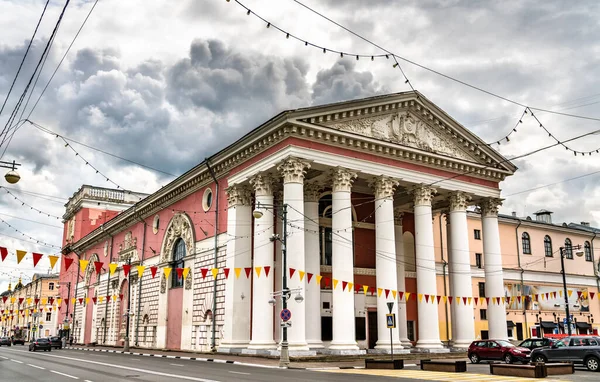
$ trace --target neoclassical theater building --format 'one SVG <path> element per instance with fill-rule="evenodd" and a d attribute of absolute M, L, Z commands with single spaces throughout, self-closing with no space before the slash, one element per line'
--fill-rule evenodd
<path fill-rule="evenodd" d="M 291 315 L 288 333 L 291 354 L 337 353 L 354 354 L 369 350 L 387 352 L 392 340 L 396 351 L 411 348 L 434 352 L 466 347 L 476 338 L 474 313 L 477 291 L 470 272 L 475 265 L 469 246 L 471 232 L 467 211 L 477 207 L 481 226 L 485 295 L 493 298 L 504 296 L 503 263 L 497 210 L 501 204 L 500 182 L 515 172 L 516 167 L 418 92 L 406 92 L 282 112 L 149 196 L 84 185 L 67 203 L 60 291 L 65 305 L 59 310 L 76 343 L 122 345 L 128 320 L 131 346 L 225 352 L 276 353 L 281 336 L 282 276 L 285 271 L 289 290 L 287 302 Z M 499 302 L 487 305 L 487 332 L 490 338 L 508 338 L 506 306 Z M 438 225 L 446 238 L 448 286 L 440 281 Z M 390 301 L 397 321 L 391 335 L 386 320 Z M 452 321 L 450 337 L 444 331 L 446 321 Z M 64 259 L 74 260 L 68 270 Z"/>

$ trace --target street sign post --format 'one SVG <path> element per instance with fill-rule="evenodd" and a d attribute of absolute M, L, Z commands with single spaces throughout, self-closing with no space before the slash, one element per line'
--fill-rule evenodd
<path fill-rule="evenodd" d="M 386 318 L 387 326 L 390 330 L 390 342 L 391 356 L 392 362 L 394 358 L 393 351 L 393 330 L 395 327 L 395 316 L 392 312 L 394 306 L 394 302 L 387 302 L 387 305 L 389 313 L 390 314 L 386 314 Z"/>

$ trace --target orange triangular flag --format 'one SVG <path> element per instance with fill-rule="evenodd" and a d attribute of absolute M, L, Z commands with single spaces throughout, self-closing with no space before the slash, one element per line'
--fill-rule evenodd
<path fill-rule="evenodd" d="M 74 297 L 72 298 L 71 299 L 71 303 L 74 304 L 75 304 L 76 300 L 76 298 Z"/>
<path fill-rule="evenodd" d="M 89 302 L 90 298 L 88 297 L 86 297 L 85 300 L 86 305 L 90 303 Z"/>
<path fill-rule="evenodd" d="M 261 274 L 262 267 L 255 267 L 255 272 L 256 272 L 258 279 L 260 276 L 260 272 Z"/>
<path fill-rule="evenodd" d="M 145 266 L 143 265 L 138 265 L 137 267 L 136 265 L 137 271 L 137 273 L 139 277 L 142 277 L 145 269 Z"/>
<path fill-rule="evenodd" d="M 80 261 L 79 259 L 80 269 L 83 273 L 86 269 L 89 262 L 89 260 L 85 260 L 81 259 Z"/>
<path fill-rule="evenodd" d="M 430 295 L 430 299 L 431 303 L 434 303 L 435 301 L 435 295 Z"/>
<path fill-rule="evenodd" d="M 112 297 L 113 301 L 116 301 L 117 299 L 117 295 L 113 295 Z M 168 268 L 169 270 L 172 268 Z M 168 273 L 170 273 L 169 271 Z"/>
<path fill-rule="evenodd" d="M 165 267 L 164 269 L 163 267 L 163 272 L 165 276 L 166 279 L 168 279 L 172 270 L 173 269 L 169 267 Z"/>
<path fill-rule="evenodd" d="M 113 275 L 115 272 L 118 266 L 118 264 L 116 263 L 110 263 L 109 265 L 110 275 Z"/>
<path fill-rule="evenodd" d="M 568 297 L 572 297 L 571 296 L 573 292 L 572 290 L 568 290 Z"/>
<path fill-rule="evenodd" d="M 333 279 L 333 289 L 335 290 L 339 281 L 340 280 Z"/>
<path fill-rule="evenodd" d="M 559 294 L 562 299 L 563 296 L 563 291 L 561 290 L 559 290 Z"/>
<path fill-rule="evenodd" d="M 443 298 L 444 304 L 448 303 L 447 302 L 448 297 L 446 296 L 441 297 Z"/>
<path fill-rule="evenodd" d="M 300 281 L 303 281 L 304 275 L 305 277 L 305 272 L 303 271 L 298 271 L 299 273 Z"/>
<path fill-rule="evenodd" d="M 16 250 L 17 260 L 18 265 L 22 260 L 26 254 L 28 252 L 21 250 Z"/>
<path fill-rule="evenodd" d="M 53 269 L 58 259 L 58 256 L 53 255 L 49 255 L 48 258 L 50 262 L 50 266 L 52 270 Z"/>
<path fill-rule="evenodd" d="M 381 288 L 377 288 L 377 293 L 378 297 L 380 297 L 383 291 L 383 289 Z"/>
<path fill-rule="evenodd" d="M 62 301 L 62 298 L 58 297 L 60 298 L 57 298 L 57 305 L 60 306 Z"/>
<path fill-rule="evenodd" d="M 405 301 L 408 301 L 411 294 L 411 292 L 405 292 Z"/>
<path fill-rule="evenodd" d="M 41 301 L 41 305 L 46 305 L 47 303 L 47 298 L 42 298 Z"/>
<path fill-rule="evenodd" d="M 320 286 L 322 278 L 322 276 L 321 275 L 317 275 L 316 277 L 316 281 L 317 285 L 319 285 Z"/>
<path fill-rule="evenodd" d="M 505 304 L 506 302 L 506 297 L 502 297 L 502 304 Z"/>
<path fill-rule="evenodd" d="M 211 272 L 213 276 L 214 279 L 216 279 L 218 274 L 218 270 L 219 272 L 218 268 L 212 268 Z"/>
<path fill-rule="evenodd" d="M 370 286 L 365 285 L 363 285 L 363 291 L 366 297 L 369 287 Z"/>
<path fill-rule="evenodd" d="M 105 297 L 103 296 L 98 296 L 98 301 L 101 303 L 103 303 Z"/>
<path fill-rule="evenodd" d="M 397 292 L 396 290 L 392 290 L 391 292 L 392 292 L 393 299 L 396 300 Z"/>
<path fill-rule="evenodd" d="M 236 279 L 238 279 L 241 273 L 241 269 L 243 268 L 234 268 L 234 272 L 235 272 Z"/>
<path fill-rule="evenodd" d="M 182 274 L 183 278 L 186 279 L 190 271 L 190 268 L 184 268 Z"/>
<path fill-rule="evenodd" d="M 468 297 L 468 304 L 470 305 L 472 301 L 473 298 L 472 297 Z"/>

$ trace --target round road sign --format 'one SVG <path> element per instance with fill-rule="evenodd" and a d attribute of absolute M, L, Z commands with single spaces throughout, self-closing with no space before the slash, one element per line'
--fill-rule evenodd
<path fill-rule="evenodd" d="M 287 309 L 282 309 L 281 313 L 280 314 L 280 318 L 285 322 L 289 321 L 291 318 L 291 312 L 290 310 L 286 308 Z"/>

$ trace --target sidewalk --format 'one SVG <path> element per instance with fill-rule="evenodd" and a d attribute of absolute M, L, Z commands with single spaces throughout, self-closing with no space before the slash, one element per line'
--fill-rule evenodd
<path fill-rule="evenodd" d="M 121 353 L 142 356 L 170 358 L 192 360 L 208 362 L 238 364 L 249 366 L 272 368 L 279 368 L 279 357 L 264 357 L 240 355 L 232 355 L 216 353 L 205 353 L 185 351 L 170 351 L 154 349 L 136 348 L 130 348 L 130 352 L 124 353 L 121 347 L 72 345 L 65 347 L 65 349 L 100 352 Z M 345 369 L 364 368 L 364 363 L 366 358 L 378 359 L 389 359 L 390 355 L 372 355 L 354 356 L 338 356 L 320 355 L 312 357 L 304 357 L 291 360 L 290 368 L 301 369 L 321 370 L 334 369 Z M 435 359 L 439 358 L 450 359 L 466 359 L 465 353 L 445 353 L 439 354 L 417 353 L 410 354 L 401 354 L 395 355 L 394 359 L 405 359 L 405 365 L 418 364 L 421 359 Z"/>

